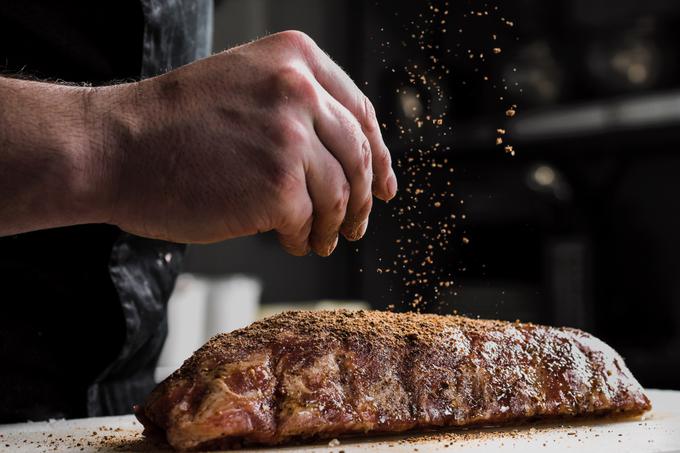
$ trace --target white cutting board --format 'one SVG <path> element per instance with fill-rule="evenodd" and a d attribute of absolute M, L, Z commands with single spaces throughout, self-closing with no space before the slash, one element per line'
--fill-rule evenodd
<path fill-rule="evenodd" d="M 432 434 L 346 439 L 342 439 L 339 445 L 319 444 L 276 449 L 248 450 L 255 452 L 315 452 L 332 453 L 387 452 L 391 453 L 414 452 L 487 452 L 499 449 L 521 452 L 539 451 L 623 453 L 628 452 L 643 453 L 680 451 L 680 392 L 672 391 L 648 390 L 654 410 L 641 419 L 614 422 L 604 420 L 570 424 L 544 424 L 504 429 L 449 430 Z M 160 452 L 165 451 L 146 442 L 141 435 L 141 426 L 131 416 L 62 421 L 8 425 L 0 425 L 0 452 L 24 453 L 71 452 L 85 453 Z"/>

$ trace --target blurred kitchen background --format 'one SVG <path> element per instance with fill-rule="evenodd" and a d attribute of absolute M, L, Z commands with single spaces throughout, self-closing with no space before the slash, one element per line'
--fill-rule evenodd
<path fill-rule="evenodd" d="M 457 199 L 465 200 L 464 209 L 454 208 L 459 220 L 444 259 L 456 284 L 449 293 L 437 293 L 438 303 L 425 306 L 427 310 L 586 328 L 616 348 L 645 387 L 680 388 L 680 204 L 676 198 L 680 193 L 680 2 L 669 0 L 517 0 L 505 2 L 401 0 L 224 0 L 215 2 L 214 49 L 218 51 L 276 31 L 298 28 L 313 37 L 357 82 L 375 103 L 395 160 L 406 157 L 413 147 L 392 125 L 406 124 L 423 111 L 445 110 L 452 131 L 424 127 L 418 134 L 418 147 L 438 146 L 438 154 L 455 170 L 452 177 Z M 295 258 L 284 255 L 271 235 L 190 248 L 170 309 L 170 337 L 160 364 L 170 370 L 213 333 L 244 326 L 253 320 L 284 309 L 339 306 L 408 309 L 401 303 L 407 291 L 401 274 L 377 272 L 394 259 L 400 231 L 393 206 L 378 204 L 366 240 L 353 245 L 342 242 L 332 258 Z M 402 67 L 415 64 L 427 65 L 431 56 L 447 69 L 438 84 L 444 99 L 434 99 L 425 85 L 409 84 Z M 420 49 L 413 37 L 435 12 L 445 16 L 446 24 L 429 24 L 428 49 Z M 508 129 L 503 139 L 515 148 L 514 158 L 495 143 L 498 128 Z M 419 293 L 426 301 L 436 294 L 424 284 Z M 508 119 L 504 111 L 514 103 L 518 115 Z M 398 174 L 403 189 L 410 175 Z M 436 212 L 423 209 L 424 219 Z"/>

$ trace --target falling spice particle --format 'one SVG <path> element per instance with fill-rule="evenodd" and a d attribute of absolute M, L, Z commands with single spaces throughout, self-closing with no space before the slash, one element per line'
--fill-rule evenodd
<path fill-rule="evenodd" d="M 452 82 L 470 86 L 472 81 L 463 79 L 455 71 L 457 64 L 467 66 L 484 85 L 485 89 L 496 91 L 499 99 L 498 111 L 511 117 L 515 115 L 517 106 L 512 104 L 510 109 L 503 99 L 508 89 L 507 83 L 490 65 L 509 53 L 503 45 L 506 26 L 514 25 L 506 17 L 502 17 L 499 7 L 486 4 L 476 6 L 452 17 L 447 0 L 427 0 L 413 17 L 402 21 L 400 47 L 412 49 L 403 60 L 390 61 L 388 49 L 395 44 L 389 40 L 378 41 L 386 71 L 395 74 L 399 83 L 392 92 L 401 108 L 386 115 L 382 128 L 390 131 L 391 137 L 403 151 L 395 156 L 395 166 L 400 178 L 400 190 L 389 208 L 399 234 L 390 243 L 390 249 L 377 251 L 390 253 L 376 262 L 376 274 L 389 278 L 397 285 L 389 289 L 402 296 L 399 307 L 418 311 L 447 307 L 450 297 L 458 295 L 459 281 L 456 274 L 466 272 L 466 267 L 457 262 L 457 248 L 470 242 L 464 231 L 466 218 L 464 201 L 456 191 L 452 153 L 455 145 L 454 126 L 449 109 L 454 100 L 450 91 Z M 478 27 L 479 18 L 493 18 L 490 28 L 485 34 L 493 44 L 466 45 L 464 39 L 468 29 L 464 24 L 453 26 L 454 21 L 473 21 L 469 27 Z M 497 132 L 496 141 L 497 146 L 510 145 L 505 129 L 492 127 Z M 457 32 L 455 36 L 445 36 L 447 27 Z M 381 6 L 389 7 L 389 0 L 379 0 Z M 394 310 L 394 305 L 390 304 L 387 309 Z"/>

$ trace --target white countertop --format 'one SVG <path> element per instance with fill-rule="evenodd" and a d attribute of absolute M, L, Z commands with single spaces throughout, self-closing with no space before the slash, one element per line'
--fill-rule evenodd
<path fill-rule="evenodd" d="M 680 391 L 649 390 L 648 394 L 653 404 L 654 410 L 640 419 L 620 421 L 602 420 L 568 424 L 542 424 L 502 429 L 449 430 L 429 434 L 341 439 L 339 445 L 330 446 L 326 443 L 312 445 L 247 451 L 268 452 L 339 453 L 380 452 L 387 451 L 391 453 L 422 452 L 486 452 L 501 448 L 508 451 L 529 452 L 536 448 L 549 451 L 572 452 L 588 452 L 643 453 L 680 451 Z M 0 452 L 34 453 L 67 452 L 80 453 L 165 452 L 146 441 L 141 434 L 142 426 L 131 416 L 76 420 L 0 425 Z"/>

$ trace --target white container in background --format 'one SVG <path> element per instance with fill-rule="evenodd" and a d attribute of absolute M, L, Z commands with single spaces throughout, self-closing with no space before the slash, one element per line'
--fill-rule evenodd
<path fill-rule="evenodd" d="M 159 359 L 156 371 L 156 382 L 162 380 L 174 371 L 204 343 L 205 337 L 206 313 L 206 304 L 209 291 L 209 285 L 208 281 L 189 274 L 183 274 L 178 277 L 175 289 L 168 303 L 168 335 Z"/>
<path fill-rule="evenodd" d="M 243 275 L 234 275 L 222 279 L 212 280 L 207 300 L 205 340 L 219 333 L 229 332 L 247 326 L 257 320 L 260 304 L 260 298 L 262 290 L 262 283 L 255 278 Z"/>

